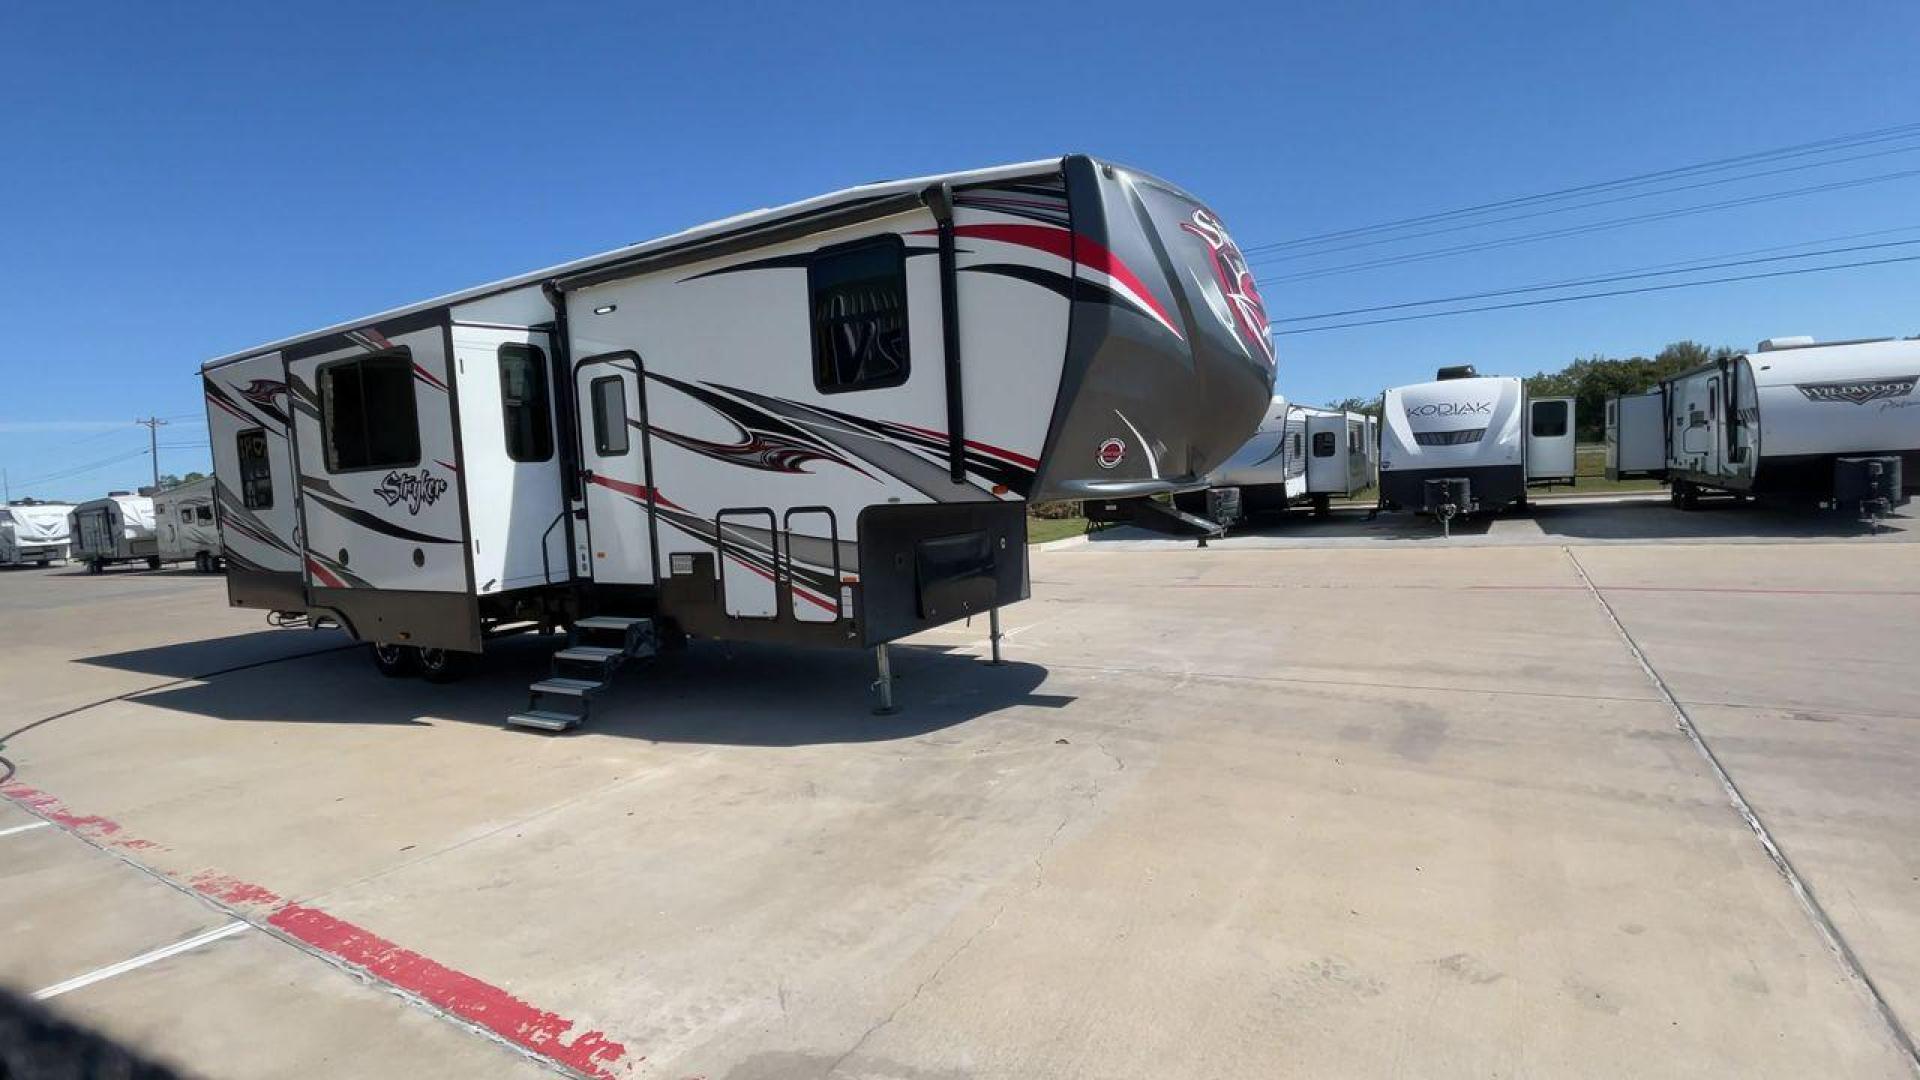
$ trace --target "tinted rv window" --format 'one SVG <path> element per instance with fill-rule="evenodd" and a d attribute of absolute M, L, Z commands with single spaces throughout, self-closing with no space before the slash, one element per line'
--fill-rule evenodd
<path fill-rule="evenodd" d="M 419 464 L 420 452 L 415 400 L 413 366 L 409 354 L 404 351 L 359 358 L 324 365 L 319 372 L 323 444 L 328 472 L 337 473 L 409 467 Z"/>
<path fill-rule="evenodd" d="M 808 277 L 815 385 L 823 394 L 898 386 L 908 378 L 908 329 L 904 242 L 898 236 L 888 235 L 821 252 L 809 264 Z"/>
<path fill-rule="evenodd" d="M 203 523 L 207 523 L 213 521 L 213 515 L 211 507 L 203 505 L 196 508 L 195 514 L 198 521 Z"/>
<path fill-rule="evenodd" d="M 266 434 L 261 427 L 241 431 L 236 435 L 239 467 L 239 484 L 243 507 L 251 510 L 270 509 L 274 503 Z"/>
<path fill-rule="evenodd" d="M 1333 433 L 1324 431 L 1313 434 L 1313 455 L 1317 457 L 1326 457 L 1334 455 L 1336 448 L 1336 439 Z"/>
<path fill-rule="evenodd" d="M 550 460 L 554 450 L 545 357 L 541 350 L 524 344 L 510 343 L 501 346 L 498 357 L 506 451 L 511 459 L 518 462 L 536 462 Z"/>
<path fill-rule="evenodd" d="M 1568 431 L 1568 403 L 1564 401 L 1545 401 L 1533 403 L 1531 417 L 1532 433 L 1533 437 L 1550 438 L 1563 437 Z"/>
<path fill-rule="evenodd" d="M 608 376 L 594 380 L 590 385 L 596 451 L 603 456 L 617 456 L 627 454 L 629 447 L 626 401 L 623 380 L 620 376 Z"/>

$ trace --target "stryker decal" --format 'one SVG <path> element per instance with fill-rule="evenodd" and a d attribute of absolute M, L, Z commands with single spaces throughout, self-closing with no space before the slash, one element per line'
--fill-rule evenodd
<path fill-rule="evenodd" d="M 404 503 L 410 515 L 417 515 L 424 506 L 432 506 L 449 487 L 447 480 L 432 476 L 430 470 L 423 468 L 416 473 L 395 470 L 388 473 L 373 491 L 390 507 Z"/>
<path fill-rule="evenodd" d="M 1219 284 L 1235 318 L 1235 325 L 1230 327 L 1270 369 L 1275 365 L 1275 356 L 1269 322 L 1261 296 L 1244 256 L 1216 216 L 1204 208 L 1197 208 L 1192 212 L 1190 221 L 1181 223 L 1181 229 L 1201 238 L 1208 248 L 1211 263 Z"/>

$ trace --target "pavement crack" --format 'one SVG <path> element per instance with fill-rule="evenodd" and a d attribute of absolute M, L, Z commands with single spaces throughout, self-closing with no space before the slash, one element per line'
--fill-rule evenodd
<path fill-rule="evenodd" d="M 1594 584 L 1570 546 L 1561 548 L 1585 589 L 1589 592 L 1674 717 L 1675 726 L 1687 737 L 1723 789 L 1731 805 L 1748 826 L 1836 959 L 1868 1000 L 1916 1076 L 1920 1076 L 1920 1053 L 1909 1033 L 1828 913 L 1705 739 L 1682 702 L 1677 698 L 1613 609 L 1600 588 Z"/>

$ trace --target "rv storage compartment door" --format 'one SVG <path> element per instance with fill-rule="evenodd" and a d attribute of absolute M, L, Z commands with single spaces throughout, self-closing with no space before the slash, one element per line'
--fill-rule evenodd
<path fill-rule="evenodd" d="M 973 532 L 921 541 L 916 545 L 915 561 L 919 614 L 924 619 L 952 618 L 984 611 L 993 606 L 996 593 L 994 549 L 987 532 Z"/>
<path fill-rule="evenodd" d="M 772 510 L 756 509 L 727 509 L 716 514 L 715 531 L 720 551 L 721 582 L 725 614 L 732 618 L 773 619 L 777 612 L 777 598 L 774 571 L 777 564 L 774 518 Z"/>
<path fill-rule="evenodd" d="M 794 508 L 786 512 L 783 569 L 790 609 L 796 621 L 828 623 L 837 621 L 843 615 L 841 573 L 836 517 L 829 508 Z"/>
<path fill-rule="evenodd" d="M 1526 477 L 1527 481 L 1552 480 L 1572 481 L 1576 472 L 1574 401 L 1570 398 L 1544 398 L 1531 400 L 1528 406 L 1528 423 L 1526 449 Z"/>

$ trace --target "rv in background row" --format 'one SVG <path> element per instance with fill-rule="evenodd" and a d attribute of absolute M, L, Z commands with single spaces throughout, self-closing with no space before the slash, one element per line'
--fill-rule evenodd
<path fill-rule="evenodd" d="M 111 564 L 144 561 L 150 569 L 158 569 L 162 564 L 154 528 L 154 506 L 151 497 L 115 492 L 106 497 L 81 503 L 70 514 L 71 559 L 86 563 L 90 572 L 98 573 Z"/>
<path fill-rule="evenodd" d="M 200 572 L 211 572 L 219 567 L 220 537 L 214 506 L 215 482 L 214 477 L 206 477 L 162 490 L 153 497 L 153 516 L 157 553 L 162 562 L 182 562 L 191 560 Z"/>
<path fill-rule="evenodd" d="M 34 564 L 45 567 L 55 560 L 68 559 L 70 544 L 69 516 L 71 505 L 20 500 L 0 508 L 0 566 Z"/>
<path fill-rule="evenodd" d="M 1703 493 L 1774 497 L 1836 506 L 1876 515 L 1909 501 L 1920 482 L 1920 340 L 1881 339 L 1820 344 L 1801 336 L 1763 340 L 1753 352 L 1716 361 L 1668 380 L 1651 392 L 1609 400 L 1606 417 L 1606 465 L 1608 478 L 1657 477 L 1669 482 L 1675 504 L 1692 509 Z"/>
<path fill-rule="evenodd" d="M 1348 498 L 1374 487 L 1378 439 L 1377 420 L 1364 414 L 1291 404 L 1284 396 L 1275 394 L 1254 436 L 1207 476 L 1207 489 L 1174 495 L 1174 503 L 1180 510 L 1228 526 L 1257 516 L 1281 513 L 1296 505 L 1310 502 L 1316 513 L 1325 514 L 1334 498 Z"/>
<path fill-rule="evenodd" d="M 1471 366 L 1440 368 L 1435 381 L 1389 389 L 1383 395 L 1379 483 L 1381 507 L 1389 511 L 1405 509 L 1432 514 L 1444 521 L 1455 516 L 1525 505 L 1528 486 L 1573 482 L 1576 471 L 1575 403 L 1571 397 L 1530 397 L 1521 378 L 1479 376 Z"/>

